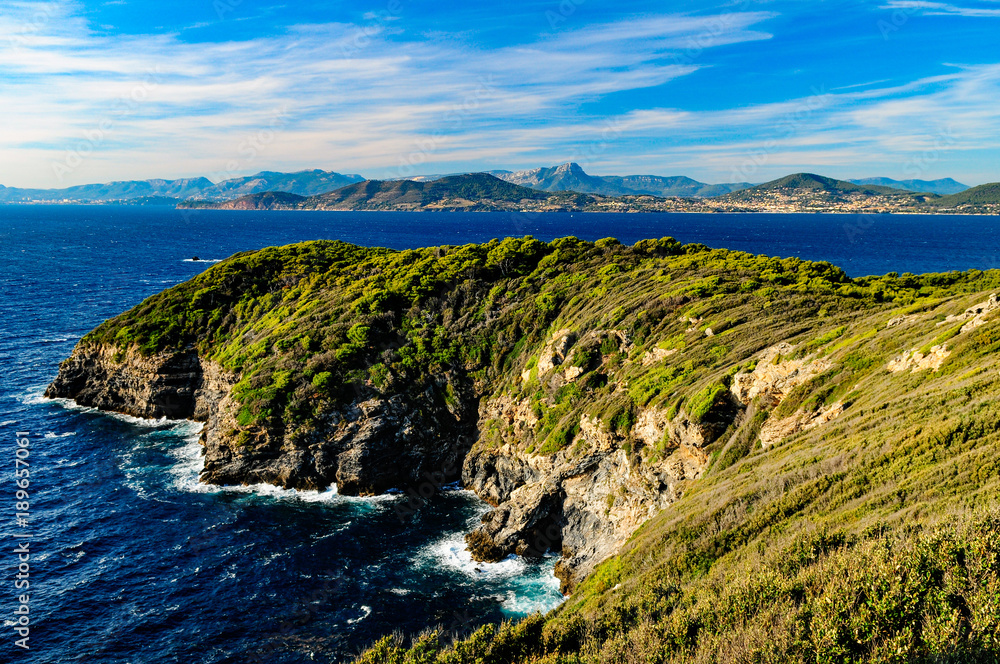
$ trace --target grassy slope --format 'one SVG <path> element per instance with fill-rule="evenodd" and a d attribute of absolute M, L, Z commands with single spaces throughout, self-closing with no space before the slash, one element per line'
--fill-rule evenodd
<path fill-rule="evenodd" d="M 769 450 L 752 447 L 728 466 L 720 454 L 708 476 L 690 485 L 684 498 L 643 527 L 623 554 L 604 563 L 557 612 L 503 642 L 504 651 L 521 653 L 509 661 L 588 662 L 702 662 L 997 661 L 1000 645 L 1000 515 L 982 510 L 995 503 L 1000 471 L 1000 409 L 992 399 L 999 382 L 994 362 L 1000 333 L 995 323 L 956 340 L 954 353 L 937 374 L 888 374 L 879 367 L 862 377 L 851 407 L 829 426 L 802 433 Z M 892 329 L 861 339 L 847 331 L 832 347 L 847 343 L 856 366 L 923 342 L 936 331 L 925 323 L 897 339 Z M 402 662 L 391 638 L 361 659 L 367 662 Z M 463 656 L 459 647 L 419 661 L 494 661 Z M 489 653 L 491 640 L 479 634 L 478 654 Z M 933 305 L 923 315 L 931 323 L 942 309 Z M 424 648 L 435 651 L 434 639 L 424 638 Z"/>
<path fill-rule="evenodd" d="M 673 240 L 645 241 L 629 248 L 612 241 L 593 244 L 567 238 L 546 244 L 532 239 L 400 252 L 357 247 L 337 242 L 314 242 L 241 254 L 103 324 L 82 341 L 138 347 L 145 353 L 190 346 L 244 377 L 236 391 L 243 404 L 240 422 L 247 440 L 261 427 L 284 429 L 290 435 L 309 432 L 324 411 L 362 392 L 392 392 L 404 385 L 450 391 L 441 378 L 470 380 L 481 394 L 507 389 L 548 407 L 536 434 L 552 448 L 584 410 L 610 417 L 640 406 L 675 403 L 725 381 L 735 364 L 797 330 L 824 326 L 826 319 L 805 320 L 819 310 L 835 322 L 892 296 L 908 301 L 935 287 L 912 277 L 875 281 L 852 281 L 829 264 L 757 257 L 694 245 L 682 247 Z M 586 362 L 587 374 L 574 386 L 557 390 L 536 380 L 522 383 L 519 374 L 532 363 L 551 331 L 564 326 L 583 330 L 618 329 L 628 333 L 635 347 L 631 358 L 614 351 Z M 634 360 L 656 345 L 684 350 L 669 362 L 647 367 Z M 958 288 L 979 288 L 969 276 L 944 276 L 941 283 L 958 282 Z M 705 318 L 696 334 L 688 334 L 680 315 Z M 703 335 L 705 326 L 721 332 L 713 338 Z"/>
<path fill-rule="evenodd" d="M 434 638 L 424 637 L 421 648 L 435 653 L 418 661 L 840 661 L 995 661 L 1000 650 L 1000 518 L 981 509 L 995 503 L 1000 472 L 1000 410 L 991 397 L 1000 384 L 994 362 L 1000 346 L 1000 324 L 993 322 L 961 335 L 940 320 L 985 299 L 986 294 L 948 296 L 972 284 L 919 287 L 925 296 L 901 308 L 883 309 L 872 303 L 799 334 L 797 341 L 837 360 L 835 371 L 788 398 L 801 402 L 846 398 L 852 403 L 843 416 L 829 425 L 802 433 L 769 450 L 747 445 L 737 431 L 727 440 L 707 478 L 691 484 L 683 499 L 642 528 L 624 553 L 602 565 L 550 619 L 473 637 L 472 657 L 464 645 L 438 653 Z M 940 342 L 946 338 L 953 352 L 938 372 L 889 374 L 884 363 L 902 352 Z M 391 639 L 382 641 L 363 661 L 393 662 L 404 656 Z M 916 316 L 912 323 L 887 329 L 887 320 L 901 314 Z M 882 295 L 904 300 L 913 290 L 884 290 Z M 983 274 L 965 275 L 982 286 Z M 816 310 L 800 324 L 815 322 Z M 907 276 L 881 283 L 913 281 Z M 490 660 L 494 648 L 505 655 Z"/>
<path fill-rule="evenodd" d="M 916 661 L 993 661 L 1000 622 L 1000 528 L 995 517 L 972 512 L 995 501 L 1000 471 L 1000 410 L 991 397 L 1000 384 L 994 361 L 1000 346 L 1000 320 L 965 333 L 943 319 L 985 299 L 1000 283 L 998 271 L 850 279 L 831 265 L 753 256 L 663 240 L 624 247 L 610 240 L 593 244 L 567 238 L 550 243 L 522 240 L 399 252 L 320 241 L 238 255 L 97 328 L 82 343 L 136 344 L 147 352 L 191 346 L 245 376 L 237 393 L 245 406 L 241 424 L 248 431 L 266 422 L 284 422 L 290 436 L 320 416 L 325 403 L 356 396 L 352 390 L 391 391 L 402 385 L 436 385 L 439 376 L 466 376 L 485 394 L 503 390 L 534 400 L 544 415 L 535 434 L 543 454 L 573 442 L 563 433 L 586 410 L 620 426 L 638 406 L 680 407 L 691 412 L 738 368 L 748 368 L 759 351 L 783 339 L 796 344 L 795 354 L 827 357 L 834 368 L 792 393 L 773 416 L 841 401 L 848 405 L 841 417 L 765 450 L 754 442 L 763 415 L 729 431 L 710 447 L 714 462 L 706 477 L 687 485 L 684 498 L 641 528 L 623 554 L 607 561 L 550 617 L 477 633 L 471 641 L 443 651 L 431 635 L 406 652 L 390 638 L 364 657 L 368 661 Z M 603 346 L 577 360 L 587 373 L 569 390 L 521 380 L 553 329 L 624 330 L 634 345 L 628 356 Z M 943 343 L 953 351 L 938 372 L 888 373 L 886 363 L 903 352 Z M 638 360 L 656 346 L 680 352 L 647 367 Z M 631 450 L 635 464 L 658 454 L 656 448 Z M 888 329 L 889 319 L 913 317 Z M 491 444 L 488 425 L 480 444 Z"/>

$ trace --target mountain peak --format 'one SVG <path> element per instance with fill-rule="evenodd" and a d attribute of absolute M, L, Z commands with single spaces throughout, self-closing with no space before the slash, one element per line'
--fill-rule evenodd
<path fill-rule="evenodd" d="M 577 162 L 567 162 L 556 167 L 555 172 L 557 174 L 571 174 L 577 176 L 587 176 L 587 174 Z"/>
<path fill-rule="evenodd" d="M 492 171 L 494 175 L 509 182 L 545 191 L 563 191 L 570 190 L 583 193 L 613 196 L 629 195 L 671 197 L 709 197 L 721 195 L 749 187 L 750 183 L 740 183 L 711 185 L 680 176 L 667 177 L 648 175 L 610 176 L 596 176 L 588 174 L 577 162 L 567 162 L 557 166 L 517 171 Z"/>

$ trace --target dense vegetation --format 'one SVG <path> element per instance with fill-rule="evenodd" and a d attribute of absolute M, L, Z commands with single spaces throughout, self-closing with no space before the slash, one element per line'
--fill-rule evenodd
<path fill-rule="evenodd" d="M 983 512 L 957 526 L 858 539 L 819 531 L 724 569 L 713 570 L 694 582 L 673 571 L 670 557 L 656 570 L 605 592 L 602 605 L 593 615 L 566 608 L 547 621 L 538 615 L 517 623 L 485 626 L 466 639 L 445 648 L 442 631 L 429 631 L 408 644 L 398 635 L 384 637 L 356 661 L 360 664 L 505 664 L 509 662 L 849 662 L 995 662 L 1000 645 L 1000 514 Z"/>
<path fill-rule="evenodd" d="M 242 428 L 310 429 L 323 410 L 365 393 L 391 392 L 405 385 L 415 390 L 435 389 L 445 401 L 454 390 L 453 379 L 485 385 L 502 378 L 509 388 L 548 405 L 538 431 L 539 444 L 552 452 L 571 441 L 570 429 L 584 407 L 610 420 L 627 418 L 634 408 L 694 394 L 714 383 L 724 384 L 733 366 L 769 344 L 832 320 L 844 322 L 870 307 L 885 308 L 889 302 L 912 303 L 954 292 L 985 290 L 1000 279 L 995 272 L 851 279 L 831 264 L 763 257 L 678 243 L 670 238 L 626 247 L 611 239 L 589 244 L 571 237 L 545 242 L 513 238 L 484 244 L 402 251 L 364 248 L 337 242 L 313 242 L 240 254 L 104 323 L 83 340 L 149 353 L 190 347 L 243 377 L 236 392 L 243 405 L 239 421 Z M 587 373 L 578 383 L 555 390 L 532 379 L 522 384 L 508 368 L 530 365 L 550 330 L 568 326 L 582 330 L 621 329 L 635 357 L 652 347 L 683 349 L 678 361 L 646 367 L 622 355 L 623 346 L 601 339 L 588 355 L 575 359 Z M 627 391 L 607 379 L 618 367 L 629 384 Z M 688 319 L 700 319 L 696 335 L 688 332 Z M 706 338 L 704 329 L 713 327 L 717 335 Z"/>
<path fill-rule="evenodd" d="M 436 390 L 445 402 L 470 383 L 475 394 L 502 393 L 531 402 L 537 417 L 533 452 L 548 455 L 574 443 L 581 414 L 589 413 L 626 437 L 641 408 L 681 412 L 694 421 L 710 416 L 738 371 L 753 369 L 763 349 L 785 340 L 793 350 L 773 361 L 822 358 L 830 367 L 789 393 L 776 408 L 756 403 L 708 447 L 712 463 L 706 476 L 687 484 L 682 499 L 644 525 L 621 554 L 606 561 L 551 616 L 484 628 L 468 639 L 446 645 L 443 633 L 382 639 L 361 662 L 996 661 L 1000 648 L 1000 517 L 990 510 L 1000 485 L 1000 408 L 995 403 L 1000 321 L 988 317 L 976 328 L 955 317 L 1000 287 L 998 271 L 849 278 L 835 266 L 684 245 L 668 238 L 623 246 L 611 238 L 593 243 L 567 238 L 547 242 L 511 238 L 486 244 L 398 251 L 319 241 L 241 254 L 105 323 L 83 340 L 151 353 L 189 347 L 239 373 L 240 424 L 245 434 L 260 426 L 284 426 L 291 435 L 314 424 L 330 404 L 400 389 Z M 827 408 L 842 403 L 843 415 L 764 448 L 756 437 L 767 421 Z M 578 339 L 563 365 L 580 370 L 574 382 L 541 381 L 537 365 L 555 330 L 572 330 Z M 940 346 L 950 351 L 937 370 L 889 372 L 886 365 L 896 357 Z M 500 440 L 504 423 L 481 422 L 481 446 Z M 660 449 L 628 447 L 634 464 L 655 461 Z"/>
<path fill-rule="evenodd" d="M 1000 183 L 992 183 L 982 185 L 951 195 L 940 198 L 933 202 L 934 205 L 939 207 L 952 208 L 962 206 L 971 206 L 994 205 L 1000 203 Z"/>

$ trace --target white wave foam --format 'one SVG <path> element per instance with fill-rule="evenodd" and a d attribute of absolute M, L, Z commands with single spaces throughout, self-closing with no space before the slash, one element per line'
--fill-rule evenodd
<path fill-rule="evenodd" d="M 196 260 L 192 258 L 184 259 L 183 258 L 182 262 L 195 263 L 216 263 L 220 262 L 225 259 L 200 259 Z"/>
<path fill-rule="evenodd" d="M 430 567 L 442 567 L 454 570 L 476 581 L 494 585 L 499 584 L 501 611 L 512 617 L 522 617 L 537 612 L 545 613 L 557 607 L 564 599 L 560 591 L 560 583 L 553 570 L 557 555 L 547 556 L 541 564 L 532 563 L 523 558 L 512 554 L 502 561 L 494 563 L 475 562 L 467 549 L 463 532 L 458 532 L 434 542 L 417 555 L 417 563 Z"/>
<path fill-rule="evenodd" d="M 36 405 L 46 403 L 51 403 L 67 409 L 85 413 L 99 413 L 108 417 L 140 427 L 164 427 L 169 425 L 180 426 L 195 424 L 200 427 L 201 423 L 195 423 L 189 420 L 179 419 L 170 419 L 163 417 L 157 419 L 138 417 L 122 413 L 101 410 L 95 407 L 80 405 L 71 399 L 59 398 L 48 398 L 44 396 L 44 388 L 40 391 L 27 393 L 21 401 L 27 405 Z"/>
<path fill-rule="evenodd" d="M 288 489 L 269 484 L 262 483 L 250 485 L 232 485 L 226 486 L 203 483 L 199 481 L 199 476 L 204 467 L 204 459 L 201 445 L 196 436 L 188 439 L 186 444 L 169 453 L 178 460 L 169 472 L 174 476 L 173 486 L 182 491 L 197 493 L 220 493 L 225 492 L 250 494 L 272 498 L 278 500 L 293 500 L 309 503 L 324 503 L 331 504 L 349 502 L 361 505 L 376 505 L 396 500 L 393 496 L 357 497 L 340 495 L 335 484 L 323 491 Z"/>
<path fill-rule="evenodd" d="M 559 606 L 565 599 L 560 590 L 560 582 L 552 571 L 552 565 L 545 564 L 542 568 L 549 573 L 527 578 L 515 588 L 508 591 L 505 598 L 501 603 L 502 610 L 509 615 L 516 616 L 526 616 L 537 612 L 544 614 Z"/>
<path fill-rule="evenodd" d="M 18 401 L 24 405 L 31 406 L 52 402 L 56 403 L 71 400 L 59 399 L 49 399 L 44 396 L 45 387 L 35 387 L 14 396 Z"/>
<path fill-rule="evenodd" d="M 525 572 L 528 565 L 524 559 L 512 554 L 504 560 L 494 563 L 484 563 L 473 560 L 465 542 L 464 533 L 458 531 L 430 545 L 423 551 L 418 554 L 418 558 L 434 566 L 446 567 L 460 572 L 472 578 L 483 579 L 498 579 L 516 576 Z"/>
<path fill-rule="evenodd" d="M 0 426 L 9 426 L 17 424 L 20 421 L 16 420 L 8 420 L 6 421 L 0 422 Z"/>
<path fill-rule="evenodd" d="M 355 624 L 360 622 L 368 617 L 372 612 L 372 608 L 363 604 L 360 608 L 363 614 L 359 617 L 354 619 L 348 619 L 347 622 L 349 624 Z"/>
<path fill-rule="evenodd" d="M 187 420 L 173 420 L 163 417 L 156 419 L 138 417 L 121 413 L 106 411 L 98 411 L 114 419 L 121 421 L 140 427 L 163 427 L 175 423 L 179 424 L 187 422 Z"/>
<path fill-rule="evenodd" d="M 70 437 L 78 435 L 76 432 L 67 432 L 59 434 L 52 432 L 46 432 L 43 437 L 46 439 L 57 439 Z"/>

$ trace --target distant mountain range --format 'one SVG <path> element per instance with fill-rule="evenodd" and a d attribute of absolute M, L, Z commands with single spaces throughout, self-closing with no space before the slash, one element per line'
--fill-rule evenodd
<path fill-rule="evenodd" d="M 226 201 L 257 193 L 280 192 L 306 197 L 327 193 L 365 180 L 363 176 L 314 169 L 291 173 L 264 171 L 251 176 L 239 177 L 215 183 L 204 177 L 187 179 L 128 181 L 82 185 L 60 189 L 23 189 L 0 186 L 0 203 L 55 202 L 91 203 L 124 202 L 135 204 L 173 204 L 181 200 Z M 545 192 L 569 191 L 608 197 L 641 196 L 696 198 L 714 198 L 753 188 L 751 183 L 708 184 L 682 176 L 631 175 L 627 176 L 598 176 L 587 174 L 579 164 L 570 162 L 558 166 L 517 171 L 498 170 L 488 172 L 499 180 Z M 916 180 L 897 181 L 885 177 L 842 181 L 871 189 L 882 188 L 947 195 L 962 192 L 969 187 L 950 178 L 932 181 Z M 396 180 L 427 183 L 454 176 L 428 175 Z"/>
<path fill-rule="evenodd" d="M 311 196 L 333 191 L 354 183 L 365 181 L 365 178 L 357 174 L 344 174 L 316 169 L 291 173 L 284 173 L 265 171 L 252 176 L 225 180 L 204 191 L 200 195 L 189 197 L 206 200 L 228 200 L 251 194 L 269 191 L 290 193 L 301 196 Z"/>
<path fill-rule="evenodd" d="M 721 184 L 707 184 L 682 176 L 666 177 L 651 175 L 609 176 L 595 176 L 587 174 L 578 163 L 569 162 L 555 167 L 515 171 L 489 171 L 491 175 L 515 184 L 545 191 L 571 191 L 608 196 L 642 195 L 664 197 L 706 198 L 722 195 L 750 187 L 751 183 Z"/>
<path fill-rule="evenodd" d="M 127 181 L 98 184 L 82 185 L 61 189 L 23 189 L 0 186 L 0 203 L 49 202 L 77 202 L 84 203 L 129 201 L 142 198 L 149 204 L 175 204 L 182 199 L 209 200 L 227 200 L 250 194 L 267 191 L 278 191 L 307 196 L 328 192 L 365 179 L 359 175 L 349 175 L 319 170 L 308 170 L 294 173 L 261 172 L 256 175 L 229 179 L 216 184 L 204 177 L 194 179 Z"/>
<path fill-rule="evenodd" d="M 182 207 L 245 210 L 300 209 L 325 210 L 381 210 L 404 211 L 429 210 L 462 210 L 471 211 L 537 209 L 552 201 L 552 210 L 570 205 L 574 210 L 587 196 L 575 193 L 551 193 L 525 187 L 504 181 L 485 173 L 446 176 L 430 181 L 398 180 L 371 180 L 349 185 L 332 192 L 308 197 L 288 193 L 270 192 L 253 194 L 226 202 L 186 201 Z"/>
<path fill-rule="evenodd" d="M 196 179 L 129 181 L 74 186 L 63 189 L 30 189 L 10 188 L 0 185 L 0 202 L 5 203 L 36 202 L 81 202 L 118 201 L 132 199 L 156 197 L 164 197 L 172 199 L 193 197 L 215 185 L 205 177 Z"/>
<path fill-rule="evenodd" d="M 985 185 L 943 197 L 929 192 L 914 192 L 886 186 L 857 184 L 810 173 L 800 173 L 712 198 L 678 197 L 658 197 L 645 194 L 607 195 L 558 190 L 547 192 L 502 180 L 489 173 L 446 176 L 424 180 L 363 181 L 326 193 L 307 197 L 285 192 L 259 192 L 228 201 L 187 200 L 181 207 L 241 210 L 295 210 L 474 211 L 694 212 L 773 212 L 932 213 L 949 212 L 994 214 L 1000 212 L 1000 184 Z"/>

